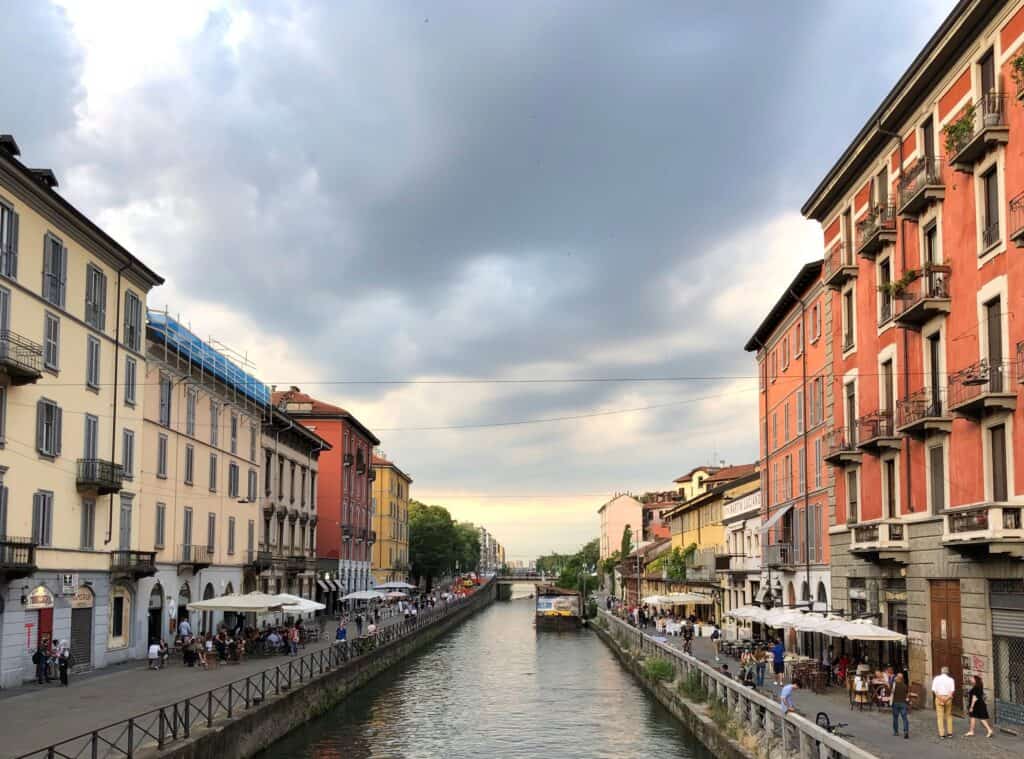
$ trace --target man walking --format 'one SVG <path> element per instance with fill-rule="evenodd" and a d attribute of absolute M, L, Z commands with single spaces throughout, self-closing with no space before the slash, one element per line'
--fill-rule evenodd
<path fill-rule="evenodd" d="M 780 637 L 771 650 L 773 662 L 774 683 L 776 687 L 782 687 L 784 683 L 785 663 L 784 659 L 785 649 Z"/>
<path fill-rule="evenodd" d="M 178 627 L 178 633 L 183 642 L 192 637 L 192 630 L 188 619 L 186 616 L 180 623 Z"/>
<path fill-rule="evenodd" d="M 719 627 L 715 624 L 711 636 L 715 657 L 715 661 L 720 661 L 720 650 L 721 632 Z"/>
<path fill-rule="evenodd" d="M 903 738 L 909 739 L 908 696 L 908 687 L 904 679 L 902 674 L 896 674 L 892 689 L 891 700 L 893 735 L 898 737 L 899 733 L 899 723 L 902 719 L 903 731 Z"/>
<path fill-rule="evenodd" d="M 931 688 L 934 699 L 939 738 L 953 738 L 952 706 L 955 689 L 955 681 L 949 674 L 949 667 L 943 666 L 939 675 L 933 679 Z"/>

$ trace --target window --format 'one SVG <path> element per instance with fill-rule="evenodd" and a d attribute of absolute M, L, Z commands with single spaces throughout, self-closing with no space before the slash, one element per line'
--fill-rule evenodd
<path fill-rule="evenodd" d="M 164 434 L 158 435 L 157 458 L 157 477 L 164 480 L 167 476 L 168 437 Z"/>
<path fill-rule="evenodd" d="M 107 279 L 104 273 L 94 265 L 88 264 L 86 271 L 85 322 L 90 326 L 100 331 L 105 329 Z"/>
<path fill-rule="evenodd" d="M 156 503 L 156 510 L 155 531 L 154 542 L 154 548 L 161 549 L 165 546 L 166 522 L 166 505 L 163 503 Z"/>
<path fill-rule="evenodd" d="M 207 549 L 212 553 L 215 549 L 216 525 L 216 515 L 213 513 L 208 513 L 208 530 Z"/>
<path fill-rule="evenodd" d="M 6 386 L 0 386 L 0 450 L 4 447 L 5 440 L 6 418 L 6 412 L 7 390 Z"/>
<path fill-rule="evenodd" d="M 991 468 L 991 497 L 994 502 L 1004 502 L 1008 500 L 1008 480 L 1006 438 L 1006 427 L 1002 423 L 989 428 Z"/>
<path fill-rule="evenodd" d="M 798 357 L 802 355 L 803 351 L 803 325 L 802 321 L 798 321 L 795 327 L 794 334 L 794 357 Z"/>
<path fill-rule="evenodd" d="M 815 473 L 814 484 L 816 488 L 821 488 L 823 484 L 822 478 L 823 476 L 823 465 L 822 442 L 822 438 L 817 438 L 814 445 L 815 453 Z"/>
<path fill-rule="evenodd" d="M 80 547 L 85 550 L 91 550 L 94 548 L 95 504 L 94 500 L 82 500 L 81 526 Z"/>
<path fill-rule="evenodd" d="M 772 447 L 773 449 L 778 447 L 779 443 L 778 432 L 778 412 L 774 412 L 772 418 L 772 441 L 773 439 Z"/>
<path fill-rule="evenodd" d="M 59 357 L 60 323 L 59 318 L 48 312 L 44 316 L 44 352 L 43 359 L 45 368 L 55 372 L 59 370 Z"/>
<path fill-rule="evenodd" d="M 127 428 L 123 430 L 122 443 L 122 459 L 123 475 L 125 479 L 132 479 L 134 467 L 134 431 Z"/>
<path fill-rule="evenodd" d="M 273 455 L 271 451 L 265 450 L 265 457 L 264 470 L 265 480 L 264 487 L 265 495 L 269 497 L 272 493 L 272 471 Z"/>
<path fill-rule="evenodd" d="M 124 634 L 125 598 L 123 595 L 115 595 L 112 600 L 111 615 L 111 627 L 110 638 L 122 638 Z"/>
<path fill-rule="evenodd" d="M 126 291 L 125 296 L 124 331 L 123 342 L 125 346 L 139 352 L 141 345 L 142 319 L 141 302 L 137 295 L 130 291 Z"/>
<path fill-rule="evenodd" d="M 42 399 L 37 402 L 37 426 L 36 445 L 37 451 L 45 456 L 54 457 L 59 456 L 61 452 L 62 429 L 62 409 L 54 402 L 46 399 Z"/>
<path fill-rule="evenodd" d="M 806 489 L 806 463 L 804 450 L 801 448 L 798 454 L 798 494 L 803 494 Z"/>
<path fill-rule="evenodd" d="M 790 362 L 790 350 L 789 337 L 787 334 L 782 341 L 781 349 L 782 351 L 782 366 L 783 370 L 788 369 Z"/>
<path fill-rule="evenodd" d="M 775 462 L 773 466 L 774 498 L 774 502 L 777 503 L 781 501 L 781 494 L 782 492 L 780 486 L 779 463 Z"/>
<path fill-rule="evenodd" d="M 99 389 L 100 381 L 100 344 L 99 340 L 90 336 L 87 339 L 87 360 L 86 385 L 92 389 Z"/>
<path fill-rule="evenodd" d="M 33 542 L 40 546 L 48 546 L 52 544 L 53 496 L 52 491 L 37 491 L 33 496 L 32 536 Z"/>
<path fill-rule="evenodd" d="M 230 415 L 230 452 L 233 454 L 237 454 L 238 433 L 238 415 L 232 412 Z"/>
<path fill-rule="evenodd" d="M 946 508 L 945 489 L 945 472 L 944 449 L 942 445 L 929 447 L 928 452 L 930 494 L 930 512 L 935 515 L 939 514 Z"/>
<path fill-rule="evenodd" d="M 209 461 L 209 488 L 210 492 L 216 492 L 217 486 L 217 458 L 216 454 L 210 454 Z"/>
<path fill-rule="evenodd" d="M 793 472 L 792 457 L 791 455 L 787 455 L 784 460 L 784 465 L 785 473 L 783 478 L 784 486 L 784 494 L 786 499 L 791 499 L 793 496 Z"/>
<path fill-rule="evenodd" d="M 306 495 L 307 470 L 305 466 L 301 467 L 300 482 L 300 500 L 301 506 L 305 507 L 307 500 Z"/>
<path fill-rule="evenodd" d="M 931 117 L 928 117 L 921 127 L 923 149 L 925 160 L 931 162 L 935 160 L 935 148 L 936 144 L 935 135 L 934 123 Z M 929 167 L 928 171 L 932 172 L 932 167 Z"/>
<path fill-rule="evenodd" d="M 855 342 L 855 332 L 854 325 L 855 311 L 854 294 L 851 289 L 843 294 L 843 350 L 846 351 L 853 349 Z"/>
<path fill-rule="evenodd" d="M 819 377 L 817 380 L 816 397 L 815 401 L 817 406 L 817 422 L 821 423 L 824 419 L 824 378 Z"/>
<path fill-rule="evenodd" d="M 216 401 L 211 399 L 210 404 L 210 444 L 215 447 L 219 445 L 219 405 Z"/>
<path fill-rule="evenodd" d="M 857 476 L 856 470 L 849 470 L 847 473 L 847 516 L 848 522 L 854 523 L 858 522 L 858 517 Z"/>
<path fill-rule="evenodd" d="M 856 386 L 854 382 L 848 382 L 845 387 L 845 424 L 847 440 L 847 444 L 855 444 L 857 439 L 856 432 Z"/>
<path fill-rule="evenodd" d="M 251 502 L 255 502 L 257 494 L 257 472 L 253 469 L 248 469 L 247 495 L 247 499 Z"/>
<path fill-rule="evenodd" d="M 761 392 L 764 392 L 766 388 L 766 380 L 767 366 L 766 361 L 763 360 L 758 363 L 759 381 L 759 388 Z"/>
<path fill-rule="evenodd" d="M 172 396 L 173 386 L 171 378 L 165 375 L 161 375 L 159 381 L 159 423 L 164 426 L 168 427 L 171 425 L 172 405 Z"/>
<path fill-rule="evenodd" d="M 0 202 L 0 275 L 14 279 L 17 279 L 18 237 L 19 216 L 9 205 Z"/>
<path fill-rule="evenodd" d="M 197 396 L 197 392 L 191 388 L 186 391 L 186 434 L 195 438 Z"/>
<path fill-rule="evenodd" d="M 194 481 L 194 447 L 191 445 L 186 445 L 185 450 L 184 475 L 184 483 L 187 485 L 192 485 Z"/>
<path fill-rule="evenodd" d="M 773 350 L 771 354 L 771 380 L 773 383 L 776 379 L 778 374 L 778 361 L 777 350 Z"/>
<path fill-rule="evenodd" d="M 796 392 L 796 398 L 795 402 L 796 406 L 796 432 L 798 435 L 804 433 L 804 393 L 803 389 L 798 389 Z"/>
<path fill-rule="evenodd" d="M 249 519 L 247 527 L 247 550 L 251 553 L 255 547 L 255 525 L 254 520 Z"/>
<path fill-rule="evenodd" d="M 229 472 L 228 493 L 229 497 L 237 498 L 239 494 L 239 468 L 236 462 L 229 462 Z"/>
<path fill-rule="evenodd" d="M 878 267 L 879 313 L 879 324 L 885 324 L 892 318 L 893 308 L 892 275 L 890 259 L 886 258 L 880 262 Z"/>
<path fill-rule="evenodd" d="M 193 508 L 185 506 L 183 517 L 183 543 L 187 550 L 190 550 L 193 538 Z"/>
<path fill-rule="evenodd" d="M 290 487 L 289 491 L 290 495 L 290 502 L 293 503 L 295 502 L 295 476 L 296 466 L 295 462 L 290 462 Z"/>
<path fill-rule="evenodd" d="M 44 263 L 42 285 L 42 296 L 44 300 L 56 306 L 63 308 L 65 304 L 67 269 L 67 249 L 59 239 L 47 233 L 44 244 Z"/>
<path fill-rule="evenodd" d="M 126 356 L 125 361 L 124 400 L 126 405 L 134 406 L 136 402 L 137 368 L 136 360 L 130 356 Z"/>
<path fill-rule="evenodd" d="M 311 509 L 316 510 L 317 491 L 316 482 L 317 472 L 310 472 L 310 493 Z"/>
<path fill-rule="evenodd" d="M 783 408 L 783 441 L 787 443 L 790 439 L 790 404 L 787 402 Z"/>
<path fill-rule="evenodd" d="M 283 500 L 284 494 L 284 474 L 285 460 L 283 456 L 279 454 L 278 457 L 278 498 Z"/>
<path fill-rule="evenodd" d="M 982 217 L 979 222 L 981 229 L 983 251 L 994 245 L 1000 240 L 1000 228 L 997 166 L 993 167 L 981 176 L 981 184 L 982 196 L 980 206 Z"/>
<path fill-rule="evenodd" d="M 250 425 L 249 450 L 249 461 L 255 462 L 256 458 L 257 444 L 257 432 L 255 424 Z"/>
<path fill-rule="evenodd" d="M 235 552 L 235 525 L 236 521 L 234 516 L 230 516 L 228 519 L 228 540 L 227 551 L 228 555 L 233 555 Z"/>

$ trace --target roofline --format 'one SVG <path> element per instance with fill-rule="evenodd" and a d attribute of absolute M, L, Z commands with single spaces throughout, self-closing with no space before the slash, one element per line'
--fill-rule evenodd
<path fill-rule="evenodd" d="M 866 150 L 875 143 L 884 144 L 892 139 L 891 135 L 881 134 L 879 126 L 893 132 L 909 116 L 948 66 L 960 53 L 965 41 L 974 37 L 971 32 L 999 10 L 1003 4 L 985 0 L 960 0 L 893 87 L 802 206 L 801 213 L 806 217 L 821 222 L 827 217 L 826 211 L 835 203 L 835 196 L 843 194 L 850 181 L 862 172 L 864 166 L 875 158 L 874 151 Z M 960 24 L 960 34 L 952 37 L 946 49 L 942 49 L 943 39 Z M 927 74 L 927 80 L 909 88 L 910 83 L 921 74 Z M 925 63 L 937 52 L 941 54 L 926 71 Z M 860 161 L 852 161 L 859 151 Z"/>
<path fill-rule="evenodd" d="M 803 293 L 808 287 L 819 279 L 823 265 L 823 258 L 804 265 L 782 295 L 763 320 L 744 346 L 744 350 L 749 352 L 758 350 L 763 347 L 767 338 L 789 310 L 797 301 L 794 292 Z"/>
<path fill-rule="evenodd" d="M 87 241 L 97 246 L 106 254 L 121 259 L 122 264 L 127 263 L 127 269 L 137 274 L 143 282 L 148 284 L 149 288 L 164 284 L 164 278 L 151 269 L 131 253 L 94 222 L 53 189 L 42 184 L 33 170 L 27 167 L 16 158 L 5 151 L 0 150 L 0 167 L 7 166 L 14 170 L 7 173 L 12 180 L 20 180 L 19 189 L 57 214 L 70 230 L 79 231 Z"/>
<path fill-rule="evenodd" d="M 300 411 L 294 410 L 286 412 L 290 416 L 296 419 L 313 420 L 326 420 L 330 419 L 341 420 L 349 420 L 355 427 L 366 435 L 374 445 L 379 445 L 381 441 L 351 413 L 343 410 L 337 412 L 321 413 L 310 411 Z"/>
<path fill-rule="evenodd" d="M 740 476 L 722 483 L 722 484 L 678 505 L 667 513 L 663 514 L 663 518 L 670 518 L 689 509 L 690 507 L 699 506 L 707 501 L 714 500 L 714 496 L 721 495 L 731 489 L 760 479 L 760 472 L 757 470 L 749 474 Z"/>
<path fill-rule="evenodd" d="M 373 463 L 371 458 L 371 467 L 375 469 L 391 468 L 411 485 L 413 483 L 413 479 L 407 474 L 392 462 L 388 460 L 383 460 L 387 463 L 377 464 Z"/>
<path fill-rule="evenodd" d="M 292 429 L 296 430 L 300 435 L 305 437 L 311 442 L 320 446 L 320 450 L 331 450 L 333 446 L 327 441 L 312 430 L 300 423 L 298 419 L 287 413 L 272 407 L 272 417 L 271 426 L 273 426 L 273 421 L 276 420 L 293 424 Z"/>

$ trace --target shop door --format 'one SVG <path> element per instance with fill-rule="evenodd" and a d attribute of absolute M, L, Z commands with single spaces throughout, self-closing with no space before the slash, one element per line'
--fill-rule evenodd
<path fill-rule="evenodd" d="M 53 622 L 53 608 L 44 608 L 39 610 L 38 615 L 38 644 L 48 650 L 52 640 Z"/>
<path fill-rule="evenodd" d="M 93 608 L 72 608 L 71 613 L 71 629 L 70 646 L 74 671 L 88 669 L 91 665 L 92 635 L 92 626 Z"/>
<path fill-rule="evenodd" d="M 956 684 L 956 692 L 954 696 L 954 711 L 962 712 L 962 669 L 961 656 L 963 651 L 961 632 L 960 587 L 958 580 L 934 580 L 930 582 L 931 594 L 932 673 L 937 676 L 942 666 L 947 667 Z"/>

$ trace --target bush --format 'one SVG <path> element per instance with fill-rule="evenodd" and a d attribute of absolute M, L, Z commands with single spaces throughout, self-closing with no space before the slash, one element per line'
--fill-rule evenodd
<path fill-rule="evenodd" d="M 726 730 L 731 719 L 727 705 L 717 700 L 709 706 L 709 716 L 721 730 Z"/>
<path fill-rule="evenodd" d="M 687 676 L 679 683 L 679 690 L 680 694 L 692 701 L 699 702 L 707 701 L 708 693 L 701 681 L 699 672 L 695 669 L 688 672 Z"/>
<path fill-rule="evenodd" d="M 644 664 L 644 671 L 646 676 L 653 681 L 670 681 L 674 679 L 675 675 L 675 669 L 671 662 L 666 659 L 657 657 L 653 657 L 646 660 Z"/>

